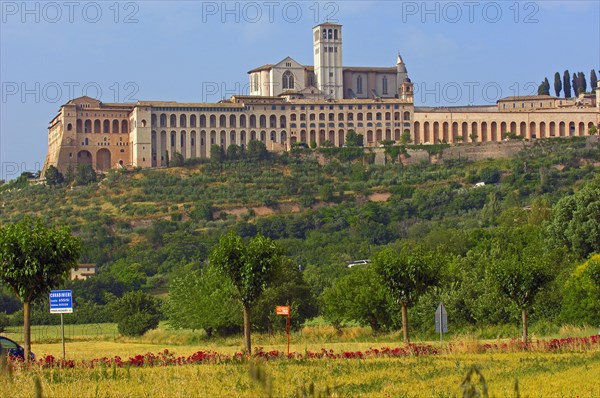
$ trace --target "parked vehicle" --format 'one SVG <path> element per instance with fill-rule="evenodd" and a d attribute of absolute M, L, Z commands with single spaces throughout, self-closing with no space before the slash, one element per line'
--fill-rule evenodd
<path fill-rule="evenodd" d="M 8 355 L 14 358 L 18 358 L 19 359 L 24 360 L 24 348 L 17 343 L 10 339 L 4 336 L 0 336 L 0 353 L 3 355 Z M 35 354 L 30 353 L 30 359 L 33 360 L 35 359 Z"/>

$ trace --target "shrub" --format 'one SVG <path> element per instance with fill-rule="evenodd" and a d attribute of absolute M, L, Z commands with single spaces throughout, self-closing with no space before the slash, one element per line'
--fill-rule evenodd
<path fill-rule="evenodd" d="M 160 320 L 160 304 L 158 299 L 140 291 L 135 291 L 127 293 L 120 298 L 111 303 L 111 309 L 113 313 L 113 319 L 118 325 L 118 330 L 120 334 L 127 336 L 138 336 L 143 335 L 146 331 L 157 328 Z"/>

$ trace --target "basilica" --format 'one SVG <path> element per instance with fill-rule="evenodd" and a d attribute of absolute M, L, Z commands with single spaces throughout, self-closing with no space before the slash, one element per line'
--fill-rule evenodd
<path fill-rule="evenodd" d="M 170 155 L 178 151 L 184 158 L 209 158 L 211 145 L 226 147 L 233 144 L 244 147 L 252 140 L 261 140 L 270 151 L 288 151 L 294 143 L 343 146 L 347 132 L 353 130 L 363 135 L 365 147 L 378 147 L 383 140 L 399 141 L 402 135 L 409 135 L 413 144 L 421 144 L 501 141 L 509 134 L 518 135 L 527 140 L 588 135 L 593 126 L 600 126 L 600 84 L 594 95 L 582 95 L 577 98 L 565 99 L 544 95 L 501 98 L 495 105 L 442 107 L 414 107 L 414 88 L 402 57 L 398 53 L 395 67 L 345 67 L 342 62 L 342 24 L 324 23 L 314 27 L 312 32 L 314 65 L 302 65 L 289 56 L 277 63 L 260 66 L 248 72 L 250 87 L 248 95 L 237 95 L 217 103 L 188 103 L 157 101 L 139 101 L 135 103 L 105 103 L 89 97 L 76 98 L 61 106 L 48 128 L 48 151 L 43 170 L 52 165 L 64 172 L 81 164 L 91 164 L 97 172 L 119 167 L 166 167 Z"/>

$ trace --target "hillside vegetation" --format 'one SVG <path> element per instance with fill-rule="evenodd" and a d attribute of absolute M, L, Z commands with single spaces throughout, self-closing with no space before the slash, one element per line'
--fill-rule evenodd
<path fill-rule="evenodd" d="M 431 329 L 431 312 L 441 299 L 446 303 L 452 320 L 463 328 L 489 324 L 517 324 L 520 315 L 493 285 L 489 268 L 504 245 L 519 248 L 537 246 L 545 255 L 552 281 L 535 303 L 532 318 L 537 324 L 589 323 L 594 314 L 573 319 L 563 302 L 576 307 L 578 299 L 564 300 L 564 285 L 573 271 L 598 249 L 594 242 L 576 243 L 558 225 L 552 210 L 561 199 L 586 188 L 599 189 L 597 174 L 600 157 L 598 143 L 579 138 L 539 140 L 534 145 L 512 158 L 481 161 L 451 160 L 405 165 L 398 161 L 384 166 L 373 164 L 373 156 L 355 152 L 355 148 L 297 149 L 282 155 L 268 155 L 260 158 L 214 161 L 192 160 L 182 167 L 110 172 L 97 181 L 84 186 L 35 184 L 21 178 L 0 186 L 0 223 L 14 222 L 26 216 L 37 216 L 53 224 L 66 224 L 85 241 L 81 263 L 97 263 L 100 274 L 90 280 L 71 282 L 79 309 L 77 318 L 66 316 L 73 322 L 110 321 L 105 305 L 130 290 L 144 290 L 159 296 L 167 293 L 172 280 L 200 270 L 220 235 L 231 228 L 244 238 L 260 233 L 280 242 L 292 264 L 288 277 L 299 290 L 294 298 L 289 286 L 265 298 L 264 314 L 256 319 L 267 330 L 282 326 L 268 313 L 276 300 L 302 301 L 296 324 L 320 314 L 336 325 L 352 322 L 369 325 L 374 329 L 398 327 L 397 307 L 384 293 L 371 292 L 365 299 L 370 310 L 367 314 L 344 310 L 344 300 L 356 301 L 360 292 L 335 292 L 335 286 L 353 277 L 359 281 L 370 280 L 369 267 L 346 267 L 350 261 L 368 259 L 385 245 L 397 246 L 410 240 L 443 254 L 446 260 L 438 282 L 411 309 L 414 324 L 423 331 Z M 6 290 L 0 297 L 0 312 L 14 313 L 20 307 Z M 39 322 L 56 322 L 41 309 L 33 319 Z M 396 159 L 403 150 L 388 151 Z"/>

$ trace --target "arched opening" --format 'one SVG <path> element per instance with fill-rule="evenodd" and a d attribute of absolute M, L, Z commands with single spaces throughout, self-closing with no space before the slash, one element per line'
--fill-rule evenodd
<path fill-rule="evenodd" d="M 485 142 L 488 141 L 488 135 L 487 122 L 482 122 L 481 125 L 481 142 Z"/>
<path fill-rule="evenodd" d="M 230 115 L 229 120 L 229 127 L 232 128 L 236 128 L 236 115 Z"/>
<path fill-rule="evenodd" d="M 551 121 L 549 125 L 549 136 L 552 137 L 556 136 L 556 126 L 554 121 Z"/>
<path fill-rule="evenodd" d="M 493 141 L 498 141 L 497 128 L 497 124 L 496 122 L 492 122 L 491 125 L 491 136 L 490 140 Z"/>
<path fill-rule="evenodd" d="M 585 124 L 584 122 L 580 122 L 579 125 L 579 129 L 578 134 L 579 136 L 583 136 L 586 135 L 585 132 Z"/>
<path fill-rule="evenodd" d="M 448 143 L 450 141 L 449 138 L 449 126 L 448 122 L 443 122 L 442 127 L 442 139 L 444 143 Z"/>
<path fill-rule="evenodd" d="M 539 138 L 546 138 L 546 126 L 545 122 L 540 122 L 539 129 Z"/>
<path fill-rule="evenodd" d="M 219 118 L 219 127 L 224 128 L 226 127 L 226 117 L 225 115 L 221 115 Z"/>
<path fill-rule="evenodd" d="M 519 135 L 524 138 L 526 138 L 526 129 L 527 125 L 526 122 L 521 122 L 520 124 L 519 131 Z"/>
<path fill-rule="evenodd" d="M 433 124 L 433 143 L 435 144 L 440 142 L 440 141 L 439 122 L 435 121 Z"/>
<path fill-rule="evenodd" d="M 103 133 L 110 133 L 110 121 L 108 120 L 104 120 L 103 123 Z"/>
<path fill-rule="evenodd" d="M 197 127 L 197 119 L 196 115 L 191 115 L 190 118 L 190 127 Z"/>
<path fill-rule="evenodd" d="M 76 132 L 79 133 L 83 133 L 83 123 L 81 119 L 77 119 L 76 124 Z"/>
<path fill-rule="evenodd" d="M 190 133 L 190 158 L 194 158 L 198 157 L 197 148 L 197 141 L 196 132 L 197 131 L 193 130 Z"/>
<path fill-rule="evenodd" d="M 420 127 L 421 127 L 419 122 L 415 122 L 414 125 L 414 140 L 415 144 L 420 144 L 421 142 L 421 131 Z"/>
<path fill-rule="evenodd" d="M 565 126 L 565 122 L 562 122 L 562 120 L 559 124 L 559 135 L 562 137 L 566 136 Z"/>
<path fill-rule="evenodd" d="M 187 127 L 187 118 L 185 114 L 181 114 L 183 115 L 180 115 L 180 127 L 184 128 Z"/>
<path fill-rule="evenodd" d="M 276 123 L 276 119 L 277 119 L 275 115 L 271 115 L 269 119 L 269 128 L 277 128 Z"/>
<path fill-rule="evenodd" d="M 260 128 L 266 128 L 266 117 L 265 115 L 261 115 L 259 119 L 259 122 Z"/>
<path fill-rule="evenodd" d="M 100 133 L 101 131 L 101 125 L 100 120 L 96 119 L 94 122 L 94 133 Z"/>
<path fill-rule="evenodd" d="M 77 159 L 77 163 L 80 164 L 87 164 L 91 166 L 92 164 L 92 156 L 90 152 L 86 150 L 82 150 L 78 152 Z"/>
<path fill-rule="evenodd" d="M 210 115 L 209 119 L 210 127 L 213 128 L 217 127 L 216 124 L 216 116 L 214 115 Z"/>
<path fill-rule="evenodd" d="M 431 143 L 430 132 L 430 126 L 429 122 L 424 122 L 423 126 L 424 130 L 424 135 L 423 139 L 425 144 L 429 144 Z"/>
<path fill-rule="evenodd" d="M 160 127 L 167 127 L 166 116 L 166 114 L 161 114 L 160 117 Z"/>
<path fill-rule="evenodd" d="M 286 116 L 282 115 L 281 117 L 280 115 L 280 124 L 279 128 L 286 128 Z"/>
<path fill-rule="evenodd" d="M 177 127 L 177 118 L 175 114 L 171 114 L 170 117 L 170 122 L 169 127 Z"/>
<path fill-rule="evenodd" d="M 205 115 L 200 115 L 200 118 L 199 123 L 201 128 L 205 128 L 207 126 L 206 117 Z"/>
<path fill-rule="evenodd" d="M 246 124 L 246 117 L 245 115 L 241 115 L 240 118 L 240 127 L 244 127 L 243 128 L 247 127 Z"/>
<path fill-rule="evenodd" d="M 463 122 L 461 128 L 462 126 L 462 141 L 464 142 L 468 142 L 468 124 L 467 122 Z"/>
<path fill-rule="evenodd" d="M 536 125 L 535 122 L 530 122 L 529 130 L 530 138 L 532 139 L 536 139 L 537 137 Z"/>
<path fill-rule="evenodd" d="M 122 124 L 121 129 L 121 133 L 127 133 L 129 132 L 128 127 L 128 122 L 127 120 L 123 120 L 121 124 Z"/>
<path fill-rule="evenodd" d="M 162 130 L 160 134 L 160 154 L 159 165 L 162 166 L 166 166 L 166 162 L 167 142 L 167 135 L 166 131 Z"/>
<path fill-rule="evenodd" d="M 181 131 L 180 134 L 179 146 L 180 150 L 179 151 L 184 158 L 185 160 L 187 157 L 187 150 L 186 152 L 187 146 L 187 135 L 186 131 Z"/>

